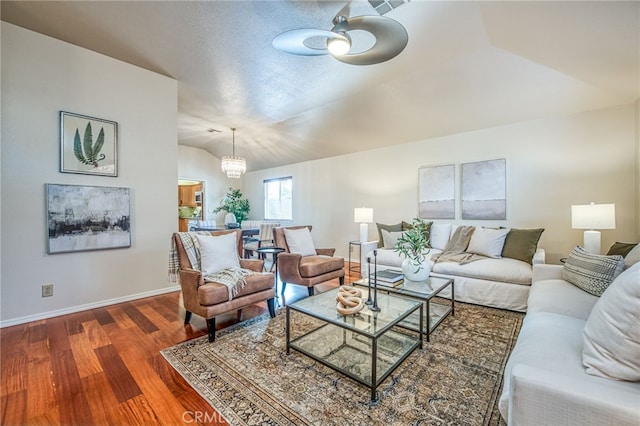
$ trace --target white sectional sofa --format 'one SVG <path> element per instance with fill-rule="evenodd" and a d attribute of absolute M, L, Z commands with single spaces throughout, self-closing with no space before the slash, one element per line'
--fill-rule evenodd
<path fill-rule="evenodd" d="M 505 368 L 503 392 L 499 402 L 500 412 L 509 425 L 577 425 L 582 426 L 595 425 L 640 425 L 640 376 L 640 263 L 631 266 L 614 280 L 601 297 L 593 295 L 563 279 L 563 265 L 534 265 L 532 283 L 528 301 L 528 309 L 517 342 Z M 588 357 L 594 355 L 605 358 L 605 364 L 595 365 L 605 371 L 617 371 L 616 362 L 621 362 L 632 380 L 620 380 L 587 373 Z M 596 345 L 587 342 L 596 327 L 600 329 L 600 343 Z M 597 351 L 586 355 L 589 347 L 599 347 Z M 616 297 L 619 304 L 611 303 Z M 626 294 L 616 294 L 626 289 Z"/>
<path fill-rule="evenodd" d="M 532 279 L 532 264 L 545 263 L 545 253 L 543 249 L 537 247 L 537 238 L 532 249 L 533 256 L 531 263 L 510 257 L 488 258 L 464 264 L 453 262 L 432 262 L 432 257 L 443 252 L 456 229 L 457 225 L 445 223 L 434 223 L 431 227 L 431 249 L 429 253 L 432 275 L 454 279 L 455 285 L 455 299 L 459 301 L 522 312 L 526 312 L 530 286 Z M 404 259 L 402 255 L 394 251 L 392 245 L 386 244 L 390 247 L 377 249 L 376 261 L 378 270 L 387 269 L 399 270 Z M 365 259 L 370 258 L 373 265 L 374 259 L 373 248 L 369 245 Z M 448 288 L 441 294 L 445 297 L 451 297 L 450 291 Z M 366 274 L 367 268 L 363 268 Z"/>

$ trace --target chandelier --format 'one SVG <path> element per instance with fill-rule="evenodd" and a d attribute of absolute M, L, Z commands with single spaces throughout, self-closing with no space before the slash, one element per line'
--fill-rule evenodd
<path fill-rule="evenodd" d="M 226 174 L 228 178 L 240 178 L 240 176 L 246 172 L 246 161 L 244 158 L 235 156 L 235 134 L 236 128 L 231 128 L 233 135 L 232 156 L 226 156 L 222 157 L 221 167 L 222 171 Z"/>

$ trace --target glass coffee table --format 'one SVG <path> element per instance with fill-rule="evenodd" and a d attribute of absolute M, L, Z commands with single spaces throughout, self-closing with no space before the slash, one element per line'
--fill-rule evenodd
<path fill-rule="evenodd" d="M 430 333 L 445 319 L 448 314 L 455 315 L 455 294 L 454 279 L 431 276 L 427 280 L 416 282 L 410 281 L 405 279 L 401 284 L 394 286 L 378 282 L 378 293 L 387 293 L 422 301 L 425 306 L 425 310 L 426 319 L 420 323 L 425 326 L 418 328 L 417 323 L 412 324 L 412 329 L 416 330 L 421 329 L 426 336 L 427 342 L 430 341 Z M 432 299 L 448 287 L 450 285 L 451 295 L 451 303 L 446 305 L 441 303 L 434 303 Z M 368 287 L 368 279 L 364 278 L 354 282 L 351 285 L 359 287 Z"/>
<path fill-rule="evenodd" d="M 336 309 L 336 296 L 339 288 L 306 298 L 286 306 L 286 348 L 287 354 L 293 349 L 337 371 L 370 388 L 372 402 L 377 399 L 376 389 L 417 347 L 423 348 L 423 333 L 410 331 L 410 323 L 419 322 L 422 330 L 424 315 L 422 302 L 389 294 L 378 294 L 379 312 L 373 312 L 366 306 L 357 315 L 340 315 Z M 317 319 L 311 321 L 308 317 Z"/>

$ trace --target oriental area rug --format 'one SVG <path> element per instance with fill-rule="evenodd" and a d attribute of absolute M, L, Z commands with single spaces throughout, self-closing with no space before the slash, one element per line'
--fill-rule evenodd
<path fill-rule="evenodd" d="M 209 344 L 206 336 L 179 344 L 160 352 L 164 357 L 209 404 L 231 425 L 457 425 L 504 425 L 496 406 L 501 392 L 503 370 L 520 330 L 523 314 L 456 302 L 455 316 L 449 316 L 432 333 L 430 342 L 424 342 L 424 348 L 414 351 L 378 388 L 378 401 L 371 402 L 368 388 L 292 349 L 290 354 L 286 355 L 285 314 L 281 309 L 275 319 L 263 315 L 235 325 L 217 333 L 215 342 Z M 291 312 L 297 328 L 317 328 L 317 320 Z"/>

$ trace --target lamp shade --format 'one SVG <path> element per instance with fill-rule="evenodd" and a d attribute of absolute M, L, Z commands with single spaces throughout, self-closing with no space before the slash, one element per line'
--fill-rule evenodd
<path fill-rule="evenodd" d="M 592 203 L 587 205 L 572 205 L 572 229 L 589 229 L 593 230 L 598 229 L 615 229 L 615 204 L 596 204 Z"/>
<path fill-rule="evenodd" d="M 368 223 L 373 222 L 373 209 L 371 208 L 367 208 L 364 207 L 360 208 L 355 208 L 354 211 L 354 222 L 359 223 Z"/>

